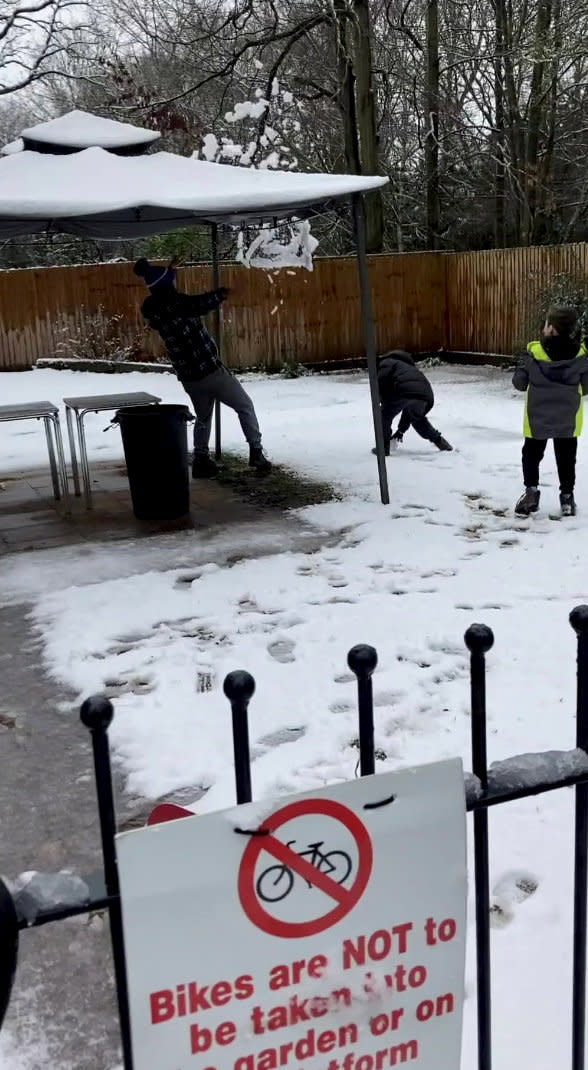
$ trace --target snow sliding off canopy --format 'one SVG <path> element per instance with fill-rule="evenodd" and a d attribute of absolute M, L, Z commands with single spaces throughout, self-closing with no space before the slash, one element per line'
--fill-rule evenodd
<path fill-rule="evenodd" d="M 118 156 L 102 148 L 93 147 L 64 156 L 27 151 L 13 153 L 0 160 L 0 236 L 6 237 L 46 230 L 107 239 L 140 237 L 201 223 L 256 223 L 324 210 L 337 201 L 385 185 L 386 178 L 349 175 L 311 174 L 249 169 L 186 158 L 162 151 L 135 157 Z"/>

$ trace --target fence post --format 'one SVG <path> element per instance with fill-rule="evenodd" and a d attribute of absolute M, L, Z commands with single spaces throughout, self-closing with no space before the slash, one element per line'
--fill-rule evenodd
<path fill-rule="evenodd" d="M 587 934 L 588 858 L 588 784 L 581 784 L 575 788 L 575 827 L 573 973 L 572 1061 L 572 1070 L 584 1070 L 585 1063 Z M 576 746 L 588 753 L 588 605 L 581 605 L 574 608 L 570 615 L 570 622 L 577 636 L 577 699 Z"/>
<path fill-rule="evenodd" d="M 255 689 L 255 682 L 251 674 L 243 670 L 237 670 L 228 674 L 225 678 L 223 688 L 225 694 L 231 703 L 235 777 L 236 787 L 236 798 L 238 804 L 248 803 L 252 800 L 248 720 L 248 706 Z"/>
<path fill-rule="evenodd" d="M 0 1028 L 1 1028 L 10 999 L 18 958 L 18 921 L 14 904 L 12 897 L 4 882 L 0 878 L 0 945 L 2 950 L 0 956 Z"/>
<path fill-rule="evenodd" d="M 475 810 L 473 817 L 475 878 L 477 971 L 477 1012 L 478 1070 L 491 1070 L 492 1057 L 491 1048 L 491 995 L 490 920 L 488 816 L 486 809 Z M 493 647 L 494 637 L 490 628 L 482 624 L 472 624 L 463 636 L 470 655 L 472 763 L 472 771 L 480 781 L 483 791 L 487 789 L 487 767 L 485 654 Z"/>
<path fill-rule="evenodd" d="M 357 677 L 358 695 L 359 738 L 360 760 L 360 776 L 375 774 L 375 766 L 373 699 L 372 676 L 377 664 L 377 651 L 370 645 L 358 644 L 349 651 L 347 661 L 349 667 Z"/>
<path fill-rule="evenodd" d="M 94 695 L 83 702 L 80 712 L 81 721 L 91 732 L 102 846 L 104 874 L 107 893 L 111 900 L 109 907 L 109 916 L 122 1045 L 124 1070 L 133 1070 L 129 1007 L 120 895 L 115 843 L 116 825 L 108 737 L 108 729 L 114 714 L 112 703 L 103 695 Z"/>

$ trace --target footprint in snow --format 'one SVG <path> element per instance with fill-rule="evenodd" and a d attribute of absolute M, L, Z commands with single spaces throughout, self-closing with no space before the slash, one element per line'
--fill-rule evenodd
<path fill-rule="evenodd" d="M 288 743 L 292 743 L 305 734 L 306 727 L 296 727 L 279 729 L 261 738 L 252 746 L 250 754 L 251 762 L 263 757 L 270 750 Z"/>
<path fill-rule="evenodd" d="M 152 691 L 156 685 L 153 676 L 149 674 L 109 677 L 104 682 L 104 687 L 105 693 L 108 698 L 116 698 L 123 694 L 146 694 Z"/>
<path fill-rule="evenodd" d="M 275 660 L 281 663 L 290 663 L 296 660 L 294 653 L 295 645 L 294 641 L 285 638 L 276 640 L 269 644 L 267 648 L 268 654 Z"/>
<path fill-rule="evenodd" d="M 354 708 L 354 704 L 350 701 L 342 700 L 337 700 L 329 705 L 329 711 L 335 714 L 344 713 L 348 712 Z"/>
<path fill-rule="evenodd" d="M 357 677 L 351 672 L 342 672 L 334 677 L 333 679 L 335 683 L 343 684 L 348 683 L 355 682 Z"/>
<path fill-rule="evenodd" d="M 539 880 L 528 871 L 509 871 L 502 875 L 493 887 L 490 911 L 490 925 L 495 928 L 504 928 L 512 922 L 515 916 L 517 905 L 522 903 L 537 891 Z"/>
<path fill-rule="evenodd" d="M 348 586 L 348 581 L 342 574 L 338 573 L 332 573 L 328 578 L 328 583 L 330 587 L 335 588 L 342 588 Z"/>
<path fill-rule="evenodd" d="M 202 573 L 201 571 L 193 571 L 195 572 L 186 573 L 178 575 L 174 583 L 174 587 L 182 589 L 190 588 L 195 581 L 201 577 Z"/>

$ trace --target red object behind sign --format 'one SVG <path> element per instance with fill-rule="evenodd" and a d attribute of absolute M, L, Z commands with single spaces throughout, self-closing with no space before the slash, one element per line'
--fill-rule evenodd
<path fill-rule="evenodd" d="M 147 825 L 149 826 L 170 821 L 189 816 L 195 816 L 195 812 L 172 803 L 164 803 L 156 806 L 147 819 Z"/>

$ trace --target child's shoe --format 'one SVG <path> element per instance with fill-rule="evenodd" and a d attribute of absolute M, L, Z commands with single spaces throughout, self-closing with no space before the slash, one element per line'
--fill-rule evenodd
<path fill-rule="evenodd" d="M 434 440 L 434 444 L 439 450 L 444 451 L 452 451 L 453 449 L 452 445 L 440 434 L 439 437 Z"/>
<path fill-rule="evenodd" d="M 532 513 L 538 510 L 540 498 L 540 491 L 536 488 L 531 487 L 525 489 L 525 491 L 516 503 L 514 511 L 516 515 L 523 516 L 528 516 Z"/>
<path fill-rule="evenodd" d="M 560 494 L 560 503 L 562 516 L 576 516 L 576 506 L 573 493 L 568 494 Z"/>

